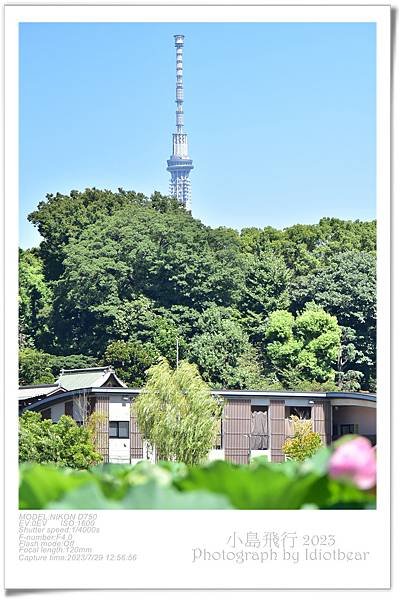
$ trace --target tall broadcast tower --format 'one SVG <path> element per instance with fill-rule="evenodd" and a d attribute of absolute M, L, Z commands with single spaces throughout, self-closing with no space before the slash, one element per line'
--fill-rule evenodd
<path fill-rule="evenodd" d="M 189 177 L 190 172 L 193 168 L 193 163 L 188 154 L 188 140 L 187 135 L 184 131 L 183 94 L 183 60 L 182 60 L 184 40 L 184 35 L 175 35 L 176 61 L 176 130 L 173 134 L 173 148 L 171 157 L 167 162 L 167 170 L 171 173 L 170 188 L 170 195 L 174 196 L 187 210 L 191 210 L 191 183 Z"/>

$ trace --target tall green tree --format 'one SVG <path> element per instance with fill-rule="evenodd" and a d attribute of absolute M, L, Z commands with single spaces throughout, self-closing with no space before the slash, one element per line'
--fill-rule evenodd
<path fill-rule="evenodd" d="M 45 383 L 46 384 L 53 383 L 59 376 L 61 369 L 73 369 L 93 367 L 98 364 L 98 359 L 81 355 L 58 356 L 28 347 L 23 347 L 19 353 L 19 385 L 33 385 Z"/>
<path fill-rule="evenodd" d="M 160 355 L 155 347 L 148 342 L 142 343 L 135 340 L 127 341 L 113 341 L 106 349 L 103 360 L 104 364 L 114 366 L 117 374 L 125 383 L 131 386 L 138 387 L 142 386 L 145 382 L 147 369 L 152 365 L 156 363 Z"/>
<path fill-rule="evenodd" d="M 275 255 L 283 258 L 287 266 L 296 277 L 316 273 L 323 267 L 329 264 L 331 258 L 345 251 L 366 252 L 375 255 L 376 247 L 376 221 L 363 222 L 358 220 L 354 221 L 346 221 L 335 218 L 322 218 L 317 225 L 303 225 L 297 224 L 279 231 L 269 226 L 263 229 L 249 228 L 241 231 L 241 243 L 245 251 L 257 255 L 264 251 L 272 251 Z"/>
<path fill-rule="evenodd" d="M 110 337 L 115 336 L 116 340 L 130 341 L 134 340 L 138 342 L 149 344 L 153 347 L 158 355 L 166 357 L 172 366 L 176 360 L 176 345 L 178 340 L 181 358 L 185 357 L 186 342 L 185 325 L 182 314 L 177 318 L 172 310 L 158 307 L 156 303 L 142 294 L 138 294 L 133 300 L 124 300 L 117 308 L 113 325 L 110 331 Z"/>
<path fill-rule="evenodd" d="M 241 254 L 235 255 L 233 249 L 215 251 L 208 243 L 208 229 L 192 218 L 190 214 L 181 212 L 161 214 L 149 208 L 139 207 L 122 210 L 99 223 L 88 226 L 78 241 L 65 247 L 64 272 L 55 285 L 56 294 L 55 309 L 59 317 L 56 333 L 65 353 L 82 352 L 89 355 L 95 343 L 102 352 L 111 339 L 114 321 L 124 300 L 132 301 L 140 293 L 166 309 L 179 304 L 200 311 L 212 303 L 228 306 L 239 302 L 243 287 L 244 275 Z"/>
<path fill-rule="evenodd" d="M 193 218 L 175 199 L 156 192 L 149 198 L 137 193 L 120 189 L 116 192 L 92 189 L 48 196 L 29 217 L 44 238 L 38 249 L 20 252 L 20 345 L 62 357 L 70 364 L 76 364 L 75 356 L 83 356 L 88 363 L 101 361 L 109 345 L 119 342 L 146 344 L 175 365 L 177 339 L 180 357 L 196 360 L 204 376 L 214 385 L 227 385 L 236 387 L 281 385 L 274 361 L 265 354 L 265 332 L 276 310 L 288 311 L 295 319 L 307 302 L 314 301 L 336 318 L 342 329 L 342 338 L 336 366 L 336 385 L 342 389 L 374 389 L 376 361 L 376 275 L 375 271 L 376 223 L 325 218 L 312 225 L 297 224 L 279 231 L 272 227 L 243 229 L 241 233 L 226 227 L 210 228 Z M 226 312 L 218 334 L 206 317 L 210 310 L 218 315 L 219 309 L 231 311 L 229 319 Z M 293 372 L 286 384 L 298 381 Z M 221 364 L 220 356 L 226 356 L 227 367 Z M 229 356 L 224 354 L 224 345 L 232 350 Z"/>
<path fill-rule="evenodd" d="M 174 371 L 165 359 L 161 359 L 158 364 L 149 369 L 147 382 L 143 390 L 138 397 L 133 406 L 139 427 L 144 437 L 156 449 L 159 460 L 173 460 L 192 465 L 204 461 L 212 448 L 217 435 L 222 411 L 222 405 L 211 393 L 209 386 L 202 380 L 195 365 L 182 361 Z"/>
<path fill-rule="evenodd" d="M 257 351 L 250 343 L 247 335 L 243 330 L 240 323 L 238 311 L 216 306 L 208 308 L 199 319 L 199 334 L 195 335 L 189 344 L 188 353 L 189 360 L 198 365 L 202 377 L 210 384 L 218 388 L 260 388 L 266 386 L 266 381 L 262 373 L 258 362 Z"/>
<path fill-rule="evenodd" d="M 375 385 L 376 355 L 376 258 L 374 254 L 364 251 L 348 251 L 332 256 L 329 264 L 318 273 L 312 274 L 297 283 L 292 292 L 293 301 L 292 306 L 296 309 L 308 301 L 313 299 L 329 313 L 336 317 L 343 330 L 343 341 L 342 356 L 347 356 L 347 362 L 343 366 L 339 363 L 338 370 L 341 378 L 348 370 L 357 371 L 363 374 L 362 384 L 365 389 L 374 389 Z"/>
<path fill-rule="evenodd" d="M 263 327 L 266 323 L 269 314 L 276 310 L 288 309 L 290 303 L 289 292 L 290 271 L 286 266 L 283 259 L 274 255 L 271 251 L 261 251 L 257 256 L 251 255 L 248 258 L 244 291 L 240 307 L 243 322 L 253 341 L 260 341 Z"/>
<path fill-rule="evenodd" d="M 90 357 L 83 355 L 66 355 L 68 356 L 51 355 L 51 368 L 54 378 L 57 379 L 62 369 L 68 370 L 73 369 L 81 369 L 93 367 L 98 366 L 98 359 L 94 357 Z"/>
<path fill-rule="evenodd" d="M 49 347 L 51 335 L 50 328 L 50 318 L 53 298 L 51 288 L 45 278 L 42 260 L 38 257 L 37 252 L 32 250 L 23 250 L 19 249 L 19 341 L 20 347 L 37 345 L 36 346 L 44 348 Z"/>
<path fill-rule="evenodd" d="M 36 226 L 43 240 L 40 244 L 39 252 L 44 262 L 46 275 L 51 280 L 57 279 L 63 273 L 63 261 L 66 257 L 65 250 L 68 243 L 76 241 L 90 224 L 97 223 L 107 216 L 126 206 L 139 206 L 144 205 L 148 202 L 144 195 L 121 189 L 116 193 L 106 190 L 100 190 L 93 188 L 87 188 L 82 192 L 73 189 L 68 195 L 58 193 L 46 195 L 46 200 L 39 202 L 38 208 L 28 216 L 28 220 Z"/>
<path fill-rule="evenodd" d="M 19 384 L 23 386 L 32 385 L 53 383 L 55 379 L 52 370 L 52 357 L 50 354 L 31 348 L 22 348 L 19 353 Z"/>
<path fill-rule="evenodd" d="M 269 322 L 265 330 L 265 344 L 264 353 L 268 368 L 272 369 L 277 375 L 284 387 L 298 389 L 303 388 L 307 389 L 322 388 L 326 384 L 334 387 L 335 366 L 340 348 L 341 330 L 338 325 L 336 317 L 331 316 L 322 308 L 310 302 L 296 318 L 289 311 L 275 311 L 270 315 Z"/>

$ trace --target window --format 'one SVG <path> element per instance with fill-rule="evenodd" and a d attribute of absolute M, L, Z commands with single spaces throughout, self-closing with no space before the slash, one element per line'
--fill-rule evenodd
<path fill-rule="evenodd" d="M 285 409 L 285 418 L 288 418 L 287 419 L 291 416 L 297 416 L 299 419 L 304 420 L 310 420 L 311 418 L 311 407 L 309 406 L 286 406 Z"/>
<path fill-rule="evenodd" d="M 129 421 L 109 421 L 109 438 L 129 438 Z"/>
<path fill-rule="evenodd" d="M 120 421 L 119 424 L 119 437 L 122 438 L 128 438 L 129 436 L 129 422 L 127 421 Z"/>
<path fill-rule="evenodd" d="M 269 447 L 268 422 L 268 406 L 251 405 L 251 425 L 250 448 L 252 450 L 267 450 Z"/>
<path fill-rule="evenodd" d="M 341 425 L 340 426 L 340 435 L 355 434 L 359 433 L 359 425 L 357 424 L 343 424 Z"/>

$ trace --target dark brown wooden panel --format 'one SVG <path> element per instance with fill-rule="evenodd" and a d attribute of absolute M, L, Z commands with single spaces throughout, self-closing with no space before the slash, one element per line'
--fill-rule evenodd
<path fill-rule="evenodd" d="M 225 459 L 231 462 L 241 464 L 245 464 L 249 462 L 250 454 L 251 415 L 251 404 L 250 399 L 238 399 L 234 400 L 229 400 L 225 405 L 224 409 L 223 432 Z"/>
<path fill-rule="evenodd" d="M 323 444 L 326 445 L 331 443 L 331 430 L 332 408 L 330 402 L 326 400 L 316 400 L 312 407 L 312 414 L 313 428 L 315 432 L 319 433 L 322 439 Z"/>
<path fill-rule="evenodd" d="M 89 415 L 91 415 L 96 409 L 96 395 L 90 395 L 89 398 Z"/>
<path fill-rule="evenodd" d="M 73 408 L 74 404 L 73 401 L 66 401 L 65 403 L 64 410 L 64 414 L 73 418 Z"/>
<path fill-rule="evenodd" d="M 41 411 L 42 418 L 43 420 L 47 419 L 51 419 L 51 410 L 52 409 L 48 408 Z"/>
<path fill-rule="evenodd" d="M 282 449 L 285 439 L 285 401 L 280 399 L 273 399 L 270 401 L 269 414 L 269 425 L 270 436 L 271 458 L 271 462 L 284 462 L 284 454 Z"/>
<path fill-rule="evenodd" d="M 131 402 L 130 421 L 130 455 L 131 459 L 139 459 L 143 458 L 143 439 L 138 427 L 137 421 L 135 416 L 134 407 L 134 398 Z"/>

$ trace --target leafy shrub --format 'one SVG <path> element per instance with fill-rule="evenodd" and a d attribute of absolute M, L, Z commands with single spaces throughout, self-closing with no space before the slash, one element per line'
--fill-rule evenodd
<path fill-rule="evenodd" d="M 297 415 L 292 415 L 290 418 L 294 428 L 294 437 L 287 439 L 282 448 L 285 455 L 292 460 L 302 461 L 314 455 L 322 444 L 320 435 L 312 430 L 312 420 L 301 420 Z"/>
<path fill-rule="evenodd" d="M 101 455 L 95 450 L 92 429 L 85 427 L 79 427 L 71 417 L 63 415 L 56 424 L 49 419 L 42 420 L 41 413 L 25 411 L 19 420 L 19 462 L 51 463 L 63 467 L 83 469 L 103 461 Z"/>

